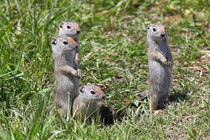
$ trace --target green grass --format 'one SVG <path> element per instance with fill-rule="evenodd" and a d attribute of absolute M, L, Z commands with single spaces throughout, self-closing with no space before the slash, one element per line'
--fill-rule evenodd
<path fill-rule="evenodd" d="M 210 74 L 209 70 L 210 64 L 210 46 L 210 28 L 209 24 L 210 16 L 209 4 L 208 0 L 187 0 L 183 1 L 175 0 L 155 0 L 151 1 L 147 0 L 98 0 L 94 1 L 88 0 L 83 1 L 33 0 L 12 0 L 8 1 L 0 0 L 0 42 L 0 139 L 7 139 L 114 139 L 118 140 L 125 139 L 206 139 L 210 138 L 210 112 L 209 107 L 210 93 Z M 106 101 L 106 105 L 112 109 L 115 119 L 113 125 L 105 125 L 101 123 L 92 123 L 88 125 L 72 119 L 68 122 L 59 116 L 55 110 L 50 111 L 46 108 L 52 103 L 53 97 L 54 80 L 53 65 L 50 42 L 52 37 L 57 36 L 59 23 L 69 19 L 77 21 L 81 28 L 82 32 L 80 37 L 81 65 L 83 76 L 80 83 L 82 85 L 88 82 L 94 83 L 101 86 L 107 95 Z M 136 93 L 146 90 L 148 86 L 147 77 L 148 79 L 146 36 L 146 28 L 149 23 L 161 22 L 166 25 L 172 50 L 174 61 L 174 74 L 173 87 L 170 93 L 170 98 L 171 102 L 159 114 L 154 115 L 149 111 L 149 100 L 139 101 L 135 96 Z M 138 105 L 138 108 L 132 105 Z"/>

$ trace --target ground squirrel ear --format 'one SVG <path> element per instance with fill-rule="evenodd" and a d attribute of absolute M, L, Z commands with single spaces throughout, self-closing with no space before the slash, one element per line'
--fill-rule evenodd
<path fill-rule="evenodd" d="M 147 30 L 149 30 L 150 26 L 149 24 L 147 27 Z"/>
<path fill-rule="evenodd" d="M 62 28 L 64 23 L 62 21 L 59 26 L 61 28 Z"/>
<path fill-rule="evenodd" d="M 83 91 L 84 86 L 80 86 L 82 87 L 79 87 L 79 92 L 82 92 L 83 94 L 84 90 Z"/>
<path fill-rule="evenodd" d="M 87 85 L 89 86 L 93 85 L 92 84 L 88 82 Z"/>
<path fill-rule="evenodd" d="M 51 41 L 51 44 L 56 45 L 57 44 L 56 39 L 54 36 Z"/>

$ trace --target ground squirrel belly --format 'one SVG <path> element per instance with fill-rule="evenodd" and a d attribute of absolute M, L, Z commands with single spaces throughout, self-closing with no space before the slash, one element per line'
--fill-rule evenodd
<path fill-rule="evenodd" d="M 70 96 L 71 103 L 72 103 L 74 99 L 78 94 L 78 89 L 79 83 L 78 78 L 79 76 L 77 71 L 78 67 L 74 60 L 75 60 L 76 50 L 78 46 L 78 45 L 72 38 L 68 37 L 56 37 L 58 38 L 53 38 L 51 42 L 53 59 L 54 61 L 55 81 L 55 94 L 54 103 L 56 107 L 62 116 L 66 116 L 68 108 L 68 93 Z"/>
<path fill-rule="evenodd" d="M 172 83 L 172 56 L 170 48 L 168 44 L 168 40 L 167 33 L 164 26 L 160 23 L 155 23 L 157 24 L 150 24 L 147 29 L 147 34 L 148 54 L 148 59 L 149 79 L 149 93 L 151 97 L 151 108 L 153 111 L 158 109 L 168 97 L 170 88 Z"/>

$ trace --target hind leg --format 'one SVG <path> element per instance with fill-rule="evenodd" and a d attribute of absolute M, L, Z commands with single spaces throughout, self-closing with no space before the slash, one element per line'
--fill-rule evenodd
<path fill-rule="evenodd" d="M 54 104 L 57 110 L 60 115 L 61 116 L 65 118 L 66 118 L 68 113 L 70 114 L 68 115 L 71 115 L 71 108 L 72 104 L 71 99 L 69 104 L 68 102 L 61 100 L 54 100 Z M 68 111 L 69 109 L 69 112 Z"/>
<path fill-rule="evenodd" d="M 168 93 L 164 99 L 164 103 L 166 104 L 169 103 L 169 95 Z"/>
<path fill-rule="evenodd" d="M 145 91 L 140 93 L 137 93 L 136 96 L 141 100 L 143 100 L 148 97 L 148 90 Z"/>
<path fill-rule="evenodd" d="M 159 104 L 159 100 L 158 96 L 151 96 L 151 107 L 152 111 L 154 114 L 158 114 L 159 112 L 158 108 Z"/>
<path fill-rule="evenodd" d="M 155 110 L 158 110 L 158 106 L 159 100 L 158 96 L 155 94 L 153 95 L 151 95 L 151 101 L 150 106 L 152 110 L 153 113 Z"/>
<path fill-rule="evenodd" d="M 57 110 L 61 117 L 65 117 L 66 115 L 66 114 L 62 108 L 57 108 Z"/>
<path fill-rule="evenodd" d="M 167 102 L 168 98 L 168 92 L 167 92 L 163 94 L 159 100 L 158 107 L 158 108 L 163 109 L 165 105 L 163 105 Z"/>
<path fill-rule="evenodd" d="M 159 95 L 157 91 L 157 89 L 155 85 L 156 84 L 152 84 L 150 83 L 149 91 L 150 99 L 150 108 L 152 111 L 153 112 L 158 109 Z"/>

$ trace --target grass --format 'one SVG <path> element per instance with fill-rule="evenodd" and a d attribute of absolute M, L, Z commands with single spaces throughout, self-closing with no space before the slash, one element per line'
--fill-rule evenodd
<path fill-rule="evenodd" d="M 0 3 L 0 78 L 0 139 L 7 139 L 120 139 L 210 139 L 210 112 L 209 108 L 210 74 L 209 70 L 210 64 L 210 59 L 209 55 L 210 47 L 209 4 L 208 0 L 188 0 L 184 1 L 174 0 L 163 0 L 159 1 L 137 0 L 99 0 L 95 1 L 87 0 L 83 1 L 31 0 L 27 1 L 21 0 L 6 1 L 2 0 Z M 114 119 L 114 124 L 110 125 L 94 122 L 88 125 L 84 123 L 70 119 L 69 122 L 60 117 L 55 110 L 50 111 L 46 108 L 52 103 L 54 92 L 53 93 L 54 81 L 53 64 L 50 44 L 51 38 L 57 35 L 59 22 L 70 19 L 77 21 L 82 29 L 80 40 L 81 61 L 80 66 L 82 70 L 83 74 L 80 84 L 82 85 L 88 82 L 94 83 L 101 86 L 106 93 L 106 106 L 110 107 L 113 111 Z M 167 28 L 174 61 L 174 74 L 173 85 L 170 95 L 170 102 L 158 115 L 152 115 L 148 106 L 149 100 L 140 101 L 135 96 L 136 93 L 146 90 L 148 86 L 147 77 L 148 79 L 146 36 L 146 28 L 149 23 L 162 22 Z"/>

